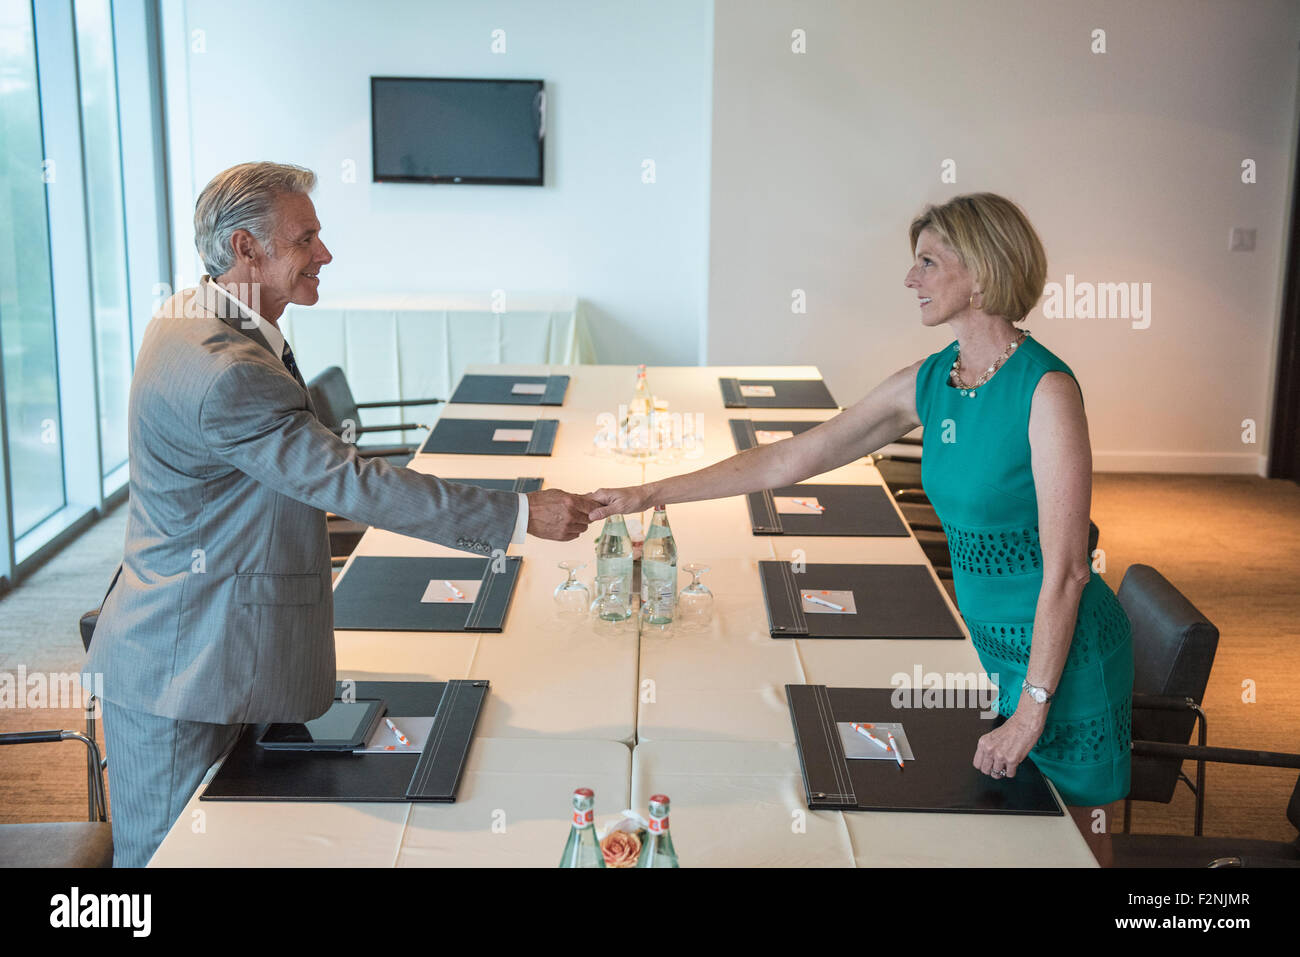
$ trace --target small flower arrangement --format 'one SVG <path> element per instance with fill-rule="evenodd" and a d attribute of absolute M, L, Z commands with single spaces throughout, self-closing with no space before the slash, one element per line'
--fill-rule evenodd
<path fill-rule="evenodd" d="M 610 868 L 630 868 L 635 867 L 649 828 L 648 822 L 633 810 L 624 810 L 618 819 L 606 822 L 598 832 L 600 845 L 606 866 Z"/>

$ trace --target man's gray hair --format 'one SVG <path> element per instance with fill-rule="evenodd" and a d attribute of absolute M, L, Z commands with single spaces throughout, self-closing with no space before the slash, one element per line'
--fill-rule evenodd
<path fill-rule="evenodd" d="M 229 240 L 236 230 L 244 229 L 250 232 L 270 254 L 275 222 L 275 197 L 283 193 L 309 193 L 315 186 L 316 176 L 311 170 L 295 165 L 255 162 L 237 165 L 218 174 L 205 187 L 197 200 L 194 219 L 195 245 L 208 273 L 215 278 L 227 273 L 237 261 Z"/>

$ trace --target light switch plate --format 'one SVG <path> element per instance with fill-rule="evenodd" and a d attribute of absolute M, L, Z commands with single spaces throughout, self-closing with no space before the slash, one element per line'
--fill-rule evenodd
<path fill-rule="evenodd" d="M 1233 227 L 1230 231 L 1230 251 L 1254 251 L 1256 242 L 1256 228 Z"/>

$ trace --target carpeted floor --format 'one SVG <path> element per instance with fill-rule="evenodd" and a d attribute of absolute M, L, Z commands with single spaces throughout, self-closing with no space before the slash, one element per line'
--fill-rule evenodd
<path fill-rule="evenodd" d="M 1100 474 L 1095 477 L 1092 513 L 1106 558 L 1105 580 L 1117 591 L 1126 568 L 1134 563 L 1150 564 L 1167 577 L 1221 630 L 1221 640 L 1205 701 L 1211 745 L 1300 752 L 1300 697 L 1294 688 L 1300 662 L 1300 488 L 1295 483 L 1244 476 L 1171 476 L 1140 474 Z M 80 671 L 83 655 L 76 625 L 79 615 L 99 603 L 121 555 L 126 510 L 121 506 L 0 601 L 0 672 Z M 0 822 L 84 819 L 86 805 L 84 748 L 68 742 L 0 749 Z M 1297 778 L 1296 771 L 1210 765 L 1205 834 L 1289 841 L 1297 837 L 1284 812 Z M 1150 833 L 1191 833 L 1193 800 L 1182 787 L 1171 805 L 1135 804 L 1134 831 Z M 85 729 L 81 711 L 2 709 L 0 731 L 56 727 Z"/>
<path fill-rule="evenodd" d="M 126 508 L 121 504 L 0 600 L 0 672 L 16 677 L 21 666 L 30 674 L 80 672 L 85 659 L 78 628 L 79 617 L 100 604 L 121 558 L 126 526 Z M 56 744 L 33 744 L 0 748 L 0 823 L 87 819 L 86 748 L 80 743 L 67 741 Z M 65 708 L 0 708 L 0 731 L 60 729 L 86 731 L 86 713 L 80 706 Z M 97 725 L 96 739 L 103 748 L 102 726 Z"/>

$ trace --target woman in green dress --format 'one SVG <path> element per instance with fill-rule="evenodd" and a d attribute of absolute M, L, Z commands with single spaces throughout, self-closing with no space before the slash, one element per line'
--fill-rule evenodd
<path fill-rule="evenodd" d="M 744 451 L 713 466 L 639 487 L 597 490 L 592 496 L 603 503 L 589 518 L 642 511 L 651 505 L 724 497 L 793 484 L 870 454 L 923 424 L 922 482 L 948 537 L 958 604 L 984 668 L 999 686 L 998 711 L 1009 720 L 981 737 L 971 761 L 991 777 L 1012 777 L 1028 755 L 1059 790 L 1095 854 L 1105 856 L 1089 810 L 1128 794 L 1133 661 L 1129 620 L 1111 590 L 1091 567 L 1088 546 L 1092 457 L 1081 391 L 1069 367 L 1017 325 L 1039 301 L 1046 276 L 1046 254 L 1031 224 L 1014 202 L 983 192 L 926 208 L 909 227 L 914 261 L 904 282 L 917 296 L 922 326 L 949 325 L 956 340 L 946 348 L 893 374 L 856 404 L 826 422 L 793 438 Z"/>

